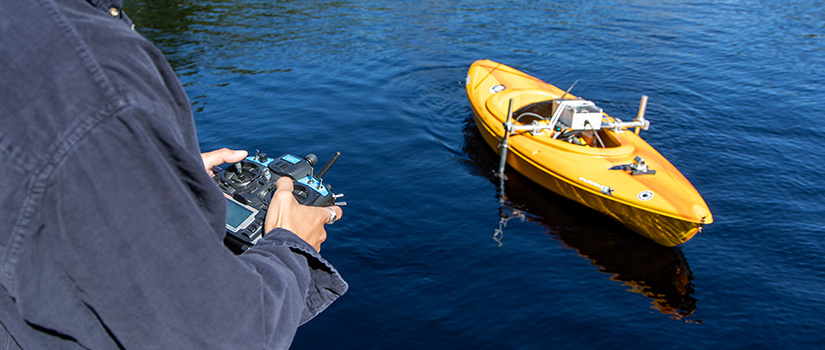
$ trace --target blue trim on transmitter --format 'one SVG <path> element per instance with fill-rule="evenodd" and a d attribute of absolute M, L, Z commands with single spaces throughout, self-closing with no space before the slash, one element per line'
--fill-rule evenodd
<path fill-rule="evenodd" d="M 292 163 L 293 165 L 298 163 L 302 160 L 292 155 L 286 154 L 288 155 L 283 156 L 281 159 L 286 161 Z"/>
<path fill-rule="evenodd" d="M 314 178 L 307 176 L 307 177 L 297 180 L 300 183 L 307 185 L 307 186 L 320 194 L 325 197 L 329 193 L 326 186 L 320 185 L 320 181 Z"/>

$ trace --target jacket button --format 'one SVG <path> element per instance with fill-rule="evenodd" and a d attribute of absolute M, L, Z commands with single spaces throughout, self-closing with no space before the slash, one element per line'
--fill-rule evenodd
<path fill-rule="evenodd" d="M 109 9 L 109 14 L 113 17 L 118 17 L 119 15 L 119 10 L 117 8 L 113 7 Z"/>

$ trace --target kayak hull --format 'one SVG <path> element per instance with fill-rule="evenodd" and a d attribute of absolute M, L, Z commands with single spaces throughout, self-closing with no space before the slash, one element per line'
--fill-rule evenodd
<path fill-rule="evenodd" d="M 597 132 L 602 142 L 593 146 L 572 144 L 552 137 L 552 132 L 545 131 L 540 133 L 522 132 L 511 133 L 508 139 L 506 162 L 513 169 L 553 192 L 591 208 L 616 220 L 632 230 L 664 246 L 676 246 L 689 240 L 707 224 L 712 223 L 712 216 L 703 199 L 688 180 L 666 159 L 632 130 L 618 131 L 603 129 Z M 486 143 L 498 153 L 505 135 L 505 125 L 508 111 L 513 112 L 562 97 L 566 93 L 560 89 L 512 68 L 489 60 L 481 60 L 473 63 L 468 73 L 466 88 L 473 111 L 475 122 Z M 632 164 L 635 157 L 642 157 L 655 173 L 636 175 L 615 168 Z M 604 113 L 604 120 L 610 122 L 616 121 Z M 573 95 L 567 94 L 564 98 L 575 99 Z"/>

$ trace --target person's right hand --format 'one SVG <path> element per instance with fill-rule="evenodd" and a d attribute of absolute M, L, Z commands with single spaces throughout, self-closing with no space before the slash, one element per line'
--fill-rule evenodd
<path fill-rule="evenodd" d="M 320 246 L 326 239 L 325 226 L 332 215 L 327 207 L 319 207 L 307 206 L 299 204 L 293 195 L 293 180 L 285 176 L 277 180 L 276 184 L 277 188 L 268 207 L 264 227 L 266 233 L 275 228 L 282 228 L 291 231 L 311 245 L 320 253 Z M 337 206 L 330 206 L 340 220 L 343 210 Z"/>

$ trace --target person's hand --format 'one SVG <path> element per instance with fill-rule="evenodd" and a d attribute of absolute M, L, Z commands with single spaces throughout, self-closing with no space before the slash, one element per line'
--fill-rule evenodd
<path fill-rule="evenodd" d="M 248 152 L 244 150 L 231 150 L 227 148 L 222 148 L 214 151 L 203 153 L 201 154 L 206 172 L 211 176 L 215 175 L 214 167 L 227 163 L 235 163 L 244 159 L 248 154 Z"/>
<path fill-rule="evenodd" d="M 276 181 L 277 188 L 269 205 L 264 226 L 266 233 L 275 228 L 284 228 L 294 233 L 311 245 L 320 253 L 320 247 L 326 238 L 325 224 L 329 223 L 331 215 L 329 208 L 334 210 L 338 219 L 342 217 L 342 210 L 339 206 L 321 207 L 306 206 L 299 204 L 293 195 L 293 180 L 288 177 L 282 177 Z"/>

